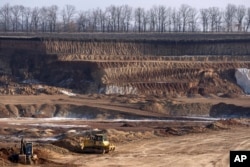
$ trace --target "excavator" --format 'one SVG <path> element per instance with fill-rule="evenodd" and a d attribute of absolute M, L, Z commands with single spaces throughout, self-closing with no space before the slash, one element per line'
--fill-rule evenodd
<path fill-rule="evenodd" d="M 21 140 L 20 154 L 18 156 L 18 162 L 24 164 L 32 164 L 37 163 L 35 162 L 39 159 L 38 158 L 36 154 L 33 154 L 33 144 L 32 142 L 28 142 L 24 141 L 23 137 Z"/>

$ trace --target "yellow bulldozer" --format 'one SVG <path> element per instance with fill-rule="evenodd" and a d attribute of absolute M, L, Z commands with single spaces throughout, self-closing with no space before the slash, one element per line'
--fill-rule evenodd
<path fill-rule="evenodd" d="M 82 140 L 80 142 L 81 150 L 82 148 L 83 152 L 90 153 L 101 153 L 103 154 L 108 153 L 115 150 L 115 146 L 113 144 L 108 141 L 106 134 L 96 134 L 94 135 L 93 135 L 86 137 Z"/>

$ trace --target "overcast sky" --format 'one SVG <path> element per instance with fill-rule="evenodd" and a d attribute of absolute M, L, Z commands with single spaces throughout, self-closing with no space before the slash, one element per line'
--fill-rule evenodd
<path fill-rule="evenodd" d="M 8 3 L 12 6 L 13 5 L 22 5 L 26 7 L 40 7 L 45 6 L 58 5 L 61 9 L 67 4 L 73 5 L 74 6 L 79 10 L 84 10 L 93 9 L 98 7 L 104 9 L 112 4 L 117 6 L 120 5 L 128 4 L 129 6 L 136 7 L 142 7 L 148 9 L 155 5 L 163 5 L 167 7 L 174 7 L 178 8 L 181 4 L 186 4 L 197 9 L 212 7 L 216 7 L 223 8 L 228 4 L 243 5 L 247 7 L 250 7 L 250 0 L 0 0 L 0 6 L 2 6 L 7 3 Z"/>

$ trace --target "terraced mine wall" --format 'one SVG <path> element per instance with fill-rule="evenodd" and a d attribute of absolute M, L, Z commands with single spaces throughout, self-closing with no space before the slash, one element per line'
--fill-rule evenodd
<path fill-rule="evenodd" d="M 58 35 L 30 37 L 10 36 L 0 38 L 0 71 L 2 75 L 1 83 L 5 84 L 4 78 L 6 75 L 13 76 L 19 80 L 36 79 L 44 83 L 73 89 L 82 93 L 95 93 L 99 92 L 109 94 L 144 94 L 162 96 L 189 95 L 198 93 L 203 95 L 211 93 L 216 94 L 237 94 L 242 93 L 242 89 L 236 84 L 234 74 L 236 68 L 250 68 L 250 34 L 93 34 L 93 35 L 81 34 L 77 35 Z"/>

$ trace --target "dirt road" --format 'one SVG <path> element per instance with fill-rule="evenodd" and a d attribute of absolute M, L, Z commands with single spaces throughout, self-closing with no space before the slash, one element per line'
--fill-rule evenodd
<path fill-rule="evenodd" d="M 202 166 L 209 167 L 224 167 L 229 166 L 229 154 L 230 150 L 250 150 L 250 141 L 249 128 L 244 128 L 234 128 L 229 130 L 213 131 L 207 133 L 191 134 L 185 136 L 163 137 L 147 140 L 138 141 L 117 146 L 117 150 L 113 153 L 104 155 L 85 154 L 75 155 L 58 156 L 53 158 L 54 162 L 69 164 L 73 164 L 80 167 L 83 166 L 95 167 L 102 166 L 132 166 L 155 167 L 159 166 L 178 167 L 192 167 L 196 166 L 198 167 Z"/>
<path fill-rule="evenodd" d="M 111 102 L 110 103 L 110 99 L 106 98 L 100 99 L 95 98 L 86 96 L 71 97 L 63 95 L 58 95 L 48 96 L 44 95 L 38 96 L 31 95 L 29 96 L 1 96 L 0 101 L 0 105 L 35 105 L 40 105 L 47 104 L 45 105 L 65 104 L 69 104 L 79 106 L 86 106 L 99 108 L 108 110 L 113 111 L 120 111 L 120 112 L 132 114 L 138 116 L 144 116 L 161 117 L 166 116 L 166 115 L 159 113 L 154 113 L 145 111 L 138 109 L 140 107 L 134 106 L 131 104 L 128 105 L 119 103 Z"/>

